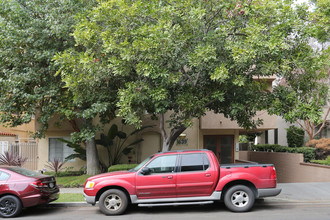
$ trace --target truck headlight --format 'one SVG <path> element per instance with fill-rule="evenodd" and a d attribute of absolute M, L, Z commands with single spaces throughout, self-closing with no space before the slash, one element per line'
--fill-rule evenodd
<path fill-rule="evenodd" d="M 85 188 L 88 189 L 92 189 L 94 187 L 95 183 L 93 181 L 89 181 L 85 184 Z"/>

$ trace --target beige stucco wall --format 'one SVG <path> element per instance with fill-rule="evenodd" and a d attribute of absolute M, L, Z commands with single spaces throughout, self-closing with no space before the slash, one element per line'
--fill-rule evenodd
<path fill-rule="evenodd" d="M 214 112 L 210 111 L 206 113 L 206 115 L 201 118 L 201 129 L 235 129 L 244 130 L 244 129 L 240 127 L 236 121 L 231 121 L 230 119 L 226 118 L 225 118 L 223 114 L 215 114 Z M 273 115 L 269 115 L 266 111 L 258 111 L 255 117 L 253 117 L 254 120 L 261 119 L 263 120 L 263 124 L 257 127 L 257 130 L 273 129 L 277 128 L 277 116 Z"/>
<path fill-rule="evenodd" d="M 240 159 L 250 161 L 261 163 L 267 163 L 274 164 L 276 169 L 278 182 L 282 183 L 305 182 L 330 182 L 330 166 L 315 165 L 306 163 L 303 162 L 303 154 L 286 153 L 264 152 L 253 152 L 241 151 L 240 154 Z"/>
<path fill-rule="evenodd" d="M 0 136 L 0 141 L 8 141 L 9 144 L 15 142 L 16 138 L 15 136 Z"/>
<path fill-rule="evenodd" d="M 36 126 L 35 123 L 35 119 L 32 119 L 30 123 L 21 125 L 16 127 L 7 127 L 3 125 L 0 124 L 0 132 L 3 132 L 10 133 L 14 134 L 18 136 L 18 138 L 22 139 L 26 139 L 30 138 L 30 137 L 35 131 Z"/>

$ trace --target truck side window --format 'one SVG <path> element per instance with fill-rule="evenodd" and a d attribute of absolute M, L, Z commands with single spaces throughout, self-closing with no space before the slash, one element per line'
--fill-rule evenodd
<path fill-rule="evenodd" d="M 199 154 L 184 154 L 182 155 L 181 164 L 181 172 L 198 171 L 202 171 L 208 169 L 209 165 L 209 162 L 207 157 L 206 154 L 202 153 L 204 154 L 197 153 Z"/>
<path fill-rule="evenodd" d="M 161 156 L 156 158 L 150 162 L 147 166 L 151 170 L 151 174 L 156 173 L 169 173 L 174 172 L 176 165 L 177 155 L 168 155 L 164 156 Z"/>

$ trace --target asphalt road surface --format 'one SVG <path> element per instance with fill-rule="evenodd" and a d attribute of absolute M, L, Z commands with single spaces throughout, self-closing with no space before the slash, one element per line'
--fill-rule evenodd
<path fill-rule="evenodd" d="M 98 206 L 87 206 L 83 207 L 79 206 L 75 207 L 53 207 L 49 206 L 45 207 L 35 207 L 24 210 L 18 219 L 48 220 L 73 219 L 77 219 L 81 220 L 86 219 L 90 220 L 95 219 L 103 219 L 138 220 L 167 220 L 171 219 L 194 220 L 206 220 L 210 219 L 233 220 L 258 220 L 256 219 L 269 220 L 330 220 L 330 202 L 289 202 L 258 200 L 251 212 L 243 213 L 233 213 L 227 210 L 222 202 L 209 205 L 199 206 L 187 206 L 143 208 L 134 206 L 129 208 L 129 209 L 124 215 L 118 216 L 106 216 L 100 212 Z"/>

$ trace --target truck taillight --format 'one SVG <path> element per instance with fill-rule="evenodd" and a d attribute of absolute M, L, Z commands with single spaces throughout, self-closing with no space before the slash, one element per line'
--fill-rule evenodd
<path fill-rule="evenodd" d="M 276 170 L 274 166 L 271 172 L 271 177 L 269 178 L 273 179 L 277 179 L 276 172 Z"/>

